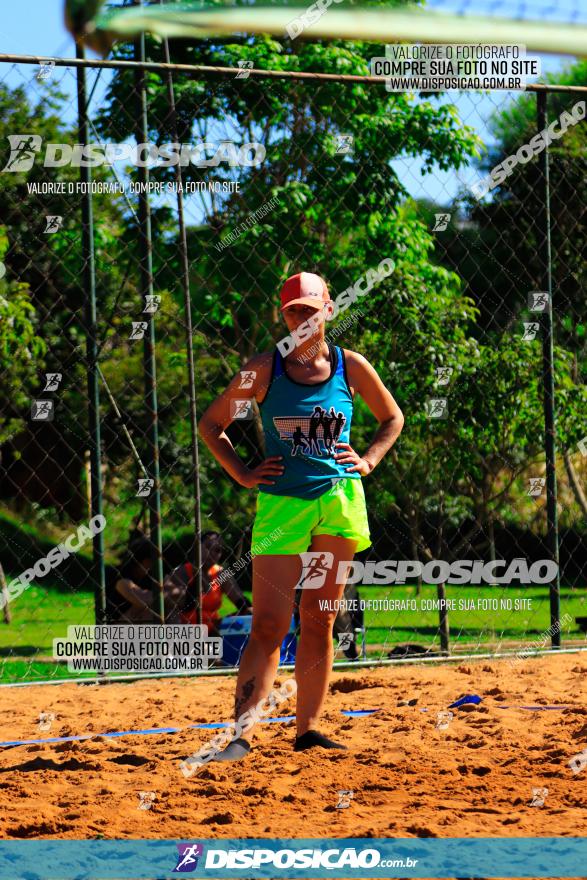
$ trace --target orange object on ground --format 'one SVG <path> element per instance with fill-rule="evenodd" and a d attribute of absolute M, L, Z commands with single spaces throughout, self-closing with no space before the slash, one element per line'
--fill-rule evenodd
<path fill-rule="evenodd" d="M 223 570 L 222 565 L 214 564 L 208 569 L 209 587 L 202 595 L 202 624 L 207 626 L 209 632 L 216 630 L 220 619 L 218 612 L 222 602 L 222 588 L 216 576 Z M 188 590 L 194 598 L 194 607 L 180 613 L 180 619 L 181 623 L 197 624 L 197 602 L 195 594 L 196 580 L 193 563 L 186 563 L 185 567 L 188 577 Z"/>

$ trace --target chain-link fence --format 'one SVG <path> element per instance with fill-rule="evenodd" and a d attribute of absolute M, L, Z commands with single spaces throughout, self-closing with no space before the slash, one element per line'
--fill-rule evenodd
<path fill-rule="evenodd" d="M 333 297 L 355 285 L 362 292 L 331 321 L 328 341 L 361 352 L 375 367 L 404 412 L 405 429 L 392 451 L 365 482 L 373 546 L 359 555 L 348 590 L 350 613 L 337 619 L 338 660 L 479 655 L 585 645 L 587 549 L 584 479 L 587 472 L 585 282 L 585 88 L 537 87 L 530 93 L 416 95 L 387 91 L 381 81 L 365 76 L 349 48 L 334 74 L 315 48 L 311 73 L 284 71 L 271 40 L 257 42 L 255 65 L 236 41 L 222 70 L 192 65 L 189 50 L 173 51 L 180 65 L 169 65 L 169 46 L 146 46 L 154 63 L 140 64 L 145 45 L 129 46 L 117 62 L 30 61 L 4 56 L 1 67 L 0 362 L 4 402 L 0 419 L 0 552 L 4 615 L 0 636 L 3 680 L 31 682 L 69 675 L 52 657 L 52 643 L 69 625 L 116 619 L 128 606 L 119 582 L 132 582 L 140 620 L 195 620 L 212 583 L 223 588 L 221 616 L 247 610 L 252 598 L 250 548 L 256 496 L 232 481 L 195 437 L 196 420 L 239 370 L 246 388 L 246 364 L 254 353 L 272 349 L 286 334 L 278 312 L 278 290 L 287 276 L 305 269 L 326 278 Z M 236 404 L 229 436 L 247 465 L 263 460 L 259 409 Z M 377 424 L 362 401 L 356 399 L 352 444 L 366 449 Z"/>

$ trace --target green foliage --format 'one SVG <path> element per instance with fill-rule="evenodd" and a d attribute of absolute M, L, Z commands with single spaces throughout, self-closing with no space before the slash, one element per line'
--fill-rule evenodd
<path fill-rule="evenodd" d="M 431 236 L 422 224 L 402 211 L 407 191 L 390 164 L 396 157 L 422 156 L 424 173 L 463 165 L 480 151 L 480 143 L 472 129 L 462 123 L 454 106 L 358 84 L 275 80 L 234 82 L 227 78 L 203 81 L 176 77 L 177 133 L 168 112 L 166 76 L 148 73 L 150 135 L 161 143 L 173 140 L 192 143 L 229 137 L 239 143 L 258 141 L 267 153 L 260 167 L 235 171 L 223 165 L 211 171 L 191 166 L 184 169 L 184 181 L 239 180 L 240 192 L 202 200 L 198 210 L 202 221 L 188 229 L 198 377 L 198 405 L 200 413 L 253 352 L 272 347 L 285 331 L 278 318 L 276 295 L 283 278 L 301 269 L 314 269 L 327 278 L 334 296 L 384 258 L 394 258 L 398 267 L 393 276 L 370 295 L 365 319 L 361 321 L 359 349 L 372 359 L 385 380 L 395 381 L 388 368 L 390 347 L 398 364 L 433 351 L 468 350 L 466 324 L 475 317 L 459 293 L 458 276 L 430 263 Z M 194 43 L 171 42 L 171 55 L 176 62 L 231 66 L 250 61 L 256 68 L 368 74 L 370 58 L 381 50 L 376 44 L 279 40 L 260 36 Z M 253 499 L 235 487 L 204 449 L 201 456 L 204 511 L 225 525 L 235 542 L 251 517 Z M 138 107 L 133 74 L 123 70 L 113 80 L 98 125 L 103 135 L 118 139 L 132 135 Z M 254 426 L 248 432 L 234 427 L 229 431 L 246 461 L 255 461 L 261 452 Z M 415 366 L 396 389 L 400 402 L 420 393 L 424 379 Z M 189 517 L 190 508 L 185 479 L 174 494 L 174 513 Z M 365 442 L 373 420 L 358 411 L 357 444 Z M 353 155 L 336 153 L 337 135 L 353 134 Z M 382 331 L 379 317 L 383 308 L 389 328 L 399 322 L 398 337 L 391 342 Z M 248 225 L 246 219 L 267 202 L 277 205 L 261 221 Z M 220 250 L 214 247 L 242 224 L 246 224 L 233 244 Z M 174 437 L 189 441 L 185 420 L 176 422 Z M 162 47 L 149 40 L 149 58 L 162 61 Z M 119 57 L 132 57 L 131 46 L 118 45 Z M 169 179 L 171 171 L 153 170 L 153 178 Z M 164 239 L 156 233 L 155 254 L 165 245 Z M 181 463 L 181 443 L 173 448 Z M 127 374 L 119 380 L 129 386 Z M 127 360 L 124 370 L 134 369 Z"/>
<path fill-rule="evenodd" d="M 492 200 L 473 207 L 472 218 L 477 228 L 465 237 L 465 244 L 476 255 L 468 265 L 455 253 L 468 278 L 474 279 L 479 299 L 485 298 L 492 312 L 486 316 L 491 326 L 509 326 L 512 312 L 521 313 L 525 310 L 527 291 L 544 289 L 545 280 L 543 262 L 546 257 L 541 228 L 536 220 L 541 216 L 545 193 L 537 157 L 525 164 L 520 163 L 494 193 Z M 584 382 L 587 377 L 584 294 L 587 281 L 584 244 L 587 234 L 587 219 L 584 206 L 587 201 L 587 128 L 583 122 L 569 126 L 564 134 L 549 145 L 550 202 L 552 239 L 553 314 L 557 341 L 565 348 L 576 353 L 575 375 L 577 382 Z M 503 110 L 494 112 L 489 126 L 496 143 L 483 160 L 482 166 L 485 174 L 529 141 L 538 131 L 536 95 L 527 94 L 519 97 Z M 559 116 L 586 98 L 579 94 L 556 92 L 547 96 L 547 120 L 560 130 Z M 568 86 L 583 86 L 587 75 L 587 62 L 582 60 L 545 80 Z M 506 230 L 513 230 L 513 234 L 504 234 Z"/>
<path fill-rule="evenodd" d="M 47 348 L 44 340 L 37 334 L 35 309 L 31 302 L 28 285 L 3 277 L 0 281 L 0 375 L 10 375 L 10 404 L 0 412 L 0 447 L 19 432 L 24 422 L 19 413 L 30 404 L 30 399 L 27 394 L 27 386 L 34 380 Z M 3 260 L 9 242 L 4 227 L 0 226 L 0 265 L 4 266 Z"/>
<path fill-rule="evenodd" d="M 394 273 L 357 304 L 364 314 L 337 343 L 360 350 L 372 362 L 404 410 L 407 425 L 394 453 L 379 466 L 376 483 L 365 482 L 371 505 L 383 518 L 397 506 L 424 547 L 423 524 L 446 519 L 455 526 L 471 515 L 480 521 L 504 499 L 523 493 L 519 475 L 540 453 L 543 441 L 539 345 L 512 336 L 508 322 L 512 313 L 525 320 L 525 289 L 540 289 L 530 255 L 536 246 L 537 198 L 531 169 L 515 174 L 510 193 L 473 212 L 475 230 L 459 235 L 471 248 L 453 260 L 441 259 L 430 230 L 431 206 L 415 206 L 393 162 L 407 157 L 421 160 L 423 175 L 462 167 L 481 156 L 481 140 L 448 100 L 396 93 L 361 83 L 174 77 L 177 120 L 169 113 L 166 75 L 148 72 L 149 137 L 158 142 L 261 142 L 267 155 L 257 168 L 184 168 L 185 182 L 238 181 L 240 191 L 186 198 L 198 411 L 199 415 L 253 353 L 273 347 L 285 331 L 276 305 L 281 282 L 302 268 L 324 275 L 334 297 L 386 257 L 395 263 Z M 58 427 L 77 467 L 79 492 L 83 497 L 87 421 L 79 201 L 56 196 L 51 211 L 65 217 L 60 234 L 43 236 L 44 200 L 28 188 L 29 182 L 77 179 L 77 169 L 34 169 L 28 174 L 0 175 L 0 207 L 6 219 L 8 277 L 24 278 L 8 297 L 0 285 L 9 331 L 0 329 L 0 357 L 11 358 L 18 349 L 9 419 L 0 425 L 0 440 L 24 422 L 40 368 L 67 368 Z M 163 521 L 168 535 L 193 527 L 193 488 L 185 332 L 175 216 L 169 205 L 152 200 L 154 290 L 163 300 L 155 320 Z M 149 422 L 144 403 L 143 344 L 129 339 L 130 321 L 139 319 L 138 268 L 140 259 L 136 201 L 97 195 L 94 200 L 100 366 L 143 461 L 147 459 Z M 257 68 L 367 74 L 370 58 L 382 51 L 378 44 L 277 39 L 262 36 L 170 45 L 176 62 L 231 66 L 250 61 Z M 108 550 L 121 548 L 134 523 L 147 524 L 136 481 L 141 474 L 104 387 L 101 391 Z M 579 381 L 584 364 L 585 326 L 570 307 L 557 314 L 557 394 L 564 411 L 558 428 L 567 443 L 575 442 L 584 393 Z M 204 448 L 199 448 L 203 518 L 218 525 L 236 548 L 252 522 L 254 495 L 235 486 Z M 46 140 L 73 142 L 77 135 L 59 120 L 64 97 L 53 88 L 34 106 L 23 91 L 0 86 L 0 145 L 11 130 L 38 133 Z M 102 138 L 118 142 L 133 138 L 140 109 L 134 72 L 125 70 L 113 76 L 95 125 Z M 553 203 L 560 233 L 556 256 L 564 302 L 575 305 L 584 268 L 579 259 L 580 213 L 564 207 L 558 188 Z M 532 96 L 525 96 L 494 124 L 503 155 L 532 134 Z M 558 187 L 582 191 L 579 125 L 552 166 Z M 502 311 L 488 321 L 490 296 L 503 282 L 494 258 L 518 250 L 520 286 L 514 293 L 509 278 Z M 255 424 L 230 426 L 229 433 L 245 460 L 252 463 L 262 455 Z M 371 414 L 358 401 L 353 438 L 356 448 L 365 449 L 375 428 Z M 481 229 L 493 257 L 480 284 L 472 237 Z M 447 396 L 449 419 L 431 420 L 426 413 L 426 400 Z M 454 369 L 449 387 L 439 387 L 435 370 L 442 365 Z M 336 151 L 340 135 L 353 135 L 352 154 Z M 247 219 L 273 199 L 275 207 L 261 220 L 248 224 Z M 148 39 L 149 58 L 163 60 L 163 46 Z M 152 180 L 172 180 L 173 169 L 154 169 Z M 117 44 L 118 58 L 133 58 L 132 45 Z M 216 248 L 235 229 L 241 230 L 233 244 Z M 514 521 L 518 515 L 514 503 L 503 514 Z M 95 169 L 94 179 L 106 179 L 109 169 Z M 501 235 L 512 227 L 523 240 Z M 137 169 L 127 168 L 124 177 L 136 180 Z M 553 113 L 566 97 L 551 100 Z"/>

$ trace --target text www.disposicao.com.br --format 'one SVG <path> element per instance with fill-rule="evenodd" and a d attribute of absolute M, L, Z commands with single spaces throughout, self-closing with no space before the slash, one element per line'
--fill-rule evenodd
<path fill-rule="evenodd" d="M 196 657 L 159 657 L 151 658 L 144 657 L 140 658 L 103 658 L 99 659 L 85 658 L 73 658 L 68 661 L 68 666 L 71 671 L 90 671 L 94 672 L 111 671 L 137 671 L 142 672 L 165 671 L 191 671 L 202 669 L 202 658 Z"/>

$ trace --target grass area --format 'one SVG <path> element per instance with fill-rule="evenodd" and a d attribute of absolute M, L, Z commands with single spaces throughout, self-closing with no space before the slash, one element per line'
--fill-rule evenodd
<path fill-rule="evenodd" d="M 67 593 L 33 585 L 10 605 L 12 620 L 9 625 L 0 622 L 0 681 L 29 681 L 71 677 L 66 665 L 38 660 L 39 656 L 51 658 L 53 652 L 52 647 L 53 638 L 66 636 L 68 625 L 94 625 L 94 596 L 89 592 Z"/>
<path fill-rule="evenodd" d="M 447 586 L 446 599 L 456 603 L 456 610 L 448 610 L 451 648 L 497 648 L 504 643 L 511 643 L 541 641 L 550 624 L 550 602 L 547 590 L 543 587 L 501 587 Z M 368 643 L 393 647 L 396 643 L 411 642 L 426 645 L 439 645 L 438 628 L 439 611 L 421 606 L 437 598 L 436 586 L 424 586 L 418 598 L 415 587 L 405 586 L 391 589 L 376 587 L 361 590 L 364 600 L 389 599 L 410 599 L 418 601 L 418 610 L 365 610 L 365 623 L 368 634 Z M 587 589 L 561 589 L 561 621 L 566 613 L 572 619 L 566 621 L 561 630 L 561 638 L 583 638 L 574 617 L 587 615 Z"/>
<path fill-rule="evenodd" d="M 89 592 L 71 593 L 33 585 L 16 601 L 11 604 L 12 621 L 10 625 L 0 623 L 0 681 L 38 681 L 73 677 L 64 664 L 51 662 L 53 637 L 65 637 L 68 625 L 92 625 L 94 621 L 94 596 Z M 505 644 L 540 642 L 550 625 L 550 608 L 548 594 L 544 587 L 520 588 L 490 587 L 447 587 L 447 599 L 456 601 L 457 609 L 449 611 L 450 641 L 453 651 L 496 649 Z M 385 587 L 361 587 L 361 598 L 368 602 L 391 600 L 417 600 L 419 610 L 365 610 L 369 655 L 382 657 L 395 645 L 408 642 L 438 647 L 438 610 L 421 609 L 422 604 L 436 599 L 436 586 L 424 586 L 418 598 L 413 586 Z M 562 628 L 562 639 L 586 639 L 575 623 L 576 616 L 587 616 L 587 589 L 562 589 L 561 594 L 561 618 L 566 614 L 571 618 Z M 225 597 L 221 610 L 222 615 L 234 613 L 234 608 Z M 526 607 L 516 607 L 522 600 L 526 600 Z M 498 608 L 494 610 L 490 603 L 496 600 Z"/>

